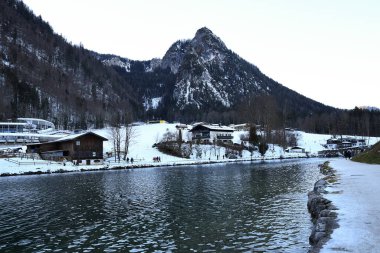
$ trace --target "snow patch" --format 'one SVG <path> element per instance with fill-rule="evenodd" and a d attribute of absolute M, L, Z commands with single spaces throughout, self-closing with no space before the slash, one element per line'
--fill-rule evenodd
<path fill-rule="evenodd" d="M 104 64 L 110 66 L 117 66 L 125 69 L 126 72 L 130 72 L 130 61 L 128 59 L 124 59 L 124 61 L 118 57 L 114 57 L 103 61 Z"/>
<path fill-rule="evenodd" d="M 162 97 L 156 97 L 149 99 L 145 99 L 145 101 L 143 103 L 145 110 L 147 111 L 151 109 L 155 110 L 156 109 L 157 109 L 159 105 L 162 100 Z"/>

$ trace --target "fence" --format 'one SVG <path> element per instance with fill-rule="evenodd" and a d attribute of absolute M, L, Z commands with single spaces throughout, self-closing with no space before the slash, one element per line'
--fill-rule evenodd
<path fill-rule="evenodd" d="M 9 158 L 6 158 L 5 160 L 12 163 L 16 164 L 20 166 L 21 165 L 49 165 L 53 163 L 49 161 L 46 162 L 38 161 L 22 161 Z"/>
<path fill-rule="evenodd" d="M 114 158 L 108 160 L 106 161 L 105 159 L 104 164 L 109 165 L 124 164 L 122 165 L 129 164 L 130 164 L 142 162 L 146 160 L 142 158 L 143 159 L 136 159 L 138 158 L 134 159 L 136 158 L 133 159 L 133 163 L 129 160 L 129 162 L 126 161 L 122 159 L 120 161 L 116 160 L 116 162 Z"/>

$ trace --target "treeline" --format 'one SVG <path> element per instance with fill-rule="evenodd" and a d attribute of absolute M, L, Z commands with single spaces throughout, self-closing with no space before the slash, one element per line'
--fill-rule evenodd
<path fill-rule="evenodd" d="M 352 110 L 337 110 L 331 113 L 323 113 L 319 115 L 311 115 L 303 119 L 299 119 L 297 123 L 298 127 L 306 131 L 325 134 L 338 135 L 342 134 L 347 135 L 374 136 L 380 136 L 380 111 L 373 110 L 361 109 L 356 107 Z"/>
<path fill-rule="evenodd" d="M 356 107 L 352 110 L 330 109 L 323 111 L 311 113 L 305 115 L 300 107 L 299 110 L 286 101 L 281 104 L 274 96 L 264 95 L 258 95 L 250 98 L 243 103 L 236 112 L 240 119 L 237 119 L 237 122 L 251 122 L 259 125 L 268 132 L 272 130 L 276 130 L 288 128 L 298 129 L 314 133 L 334 135 L 347 135 L 370 136 L 380 136 L 380 111 L 373 110 L 361 109 Z"/>
<path fill-rule="evenodd" d="M 269 95 L 252 95 L 243 100 L 240 104 L 228 110 L 222 108 L 219 110 L 200 110 L 194 107 L 188 107 L 182 112 L 178 111 L 174 119 L 179 119 L 184 122 L 193 122 L 202 121 L 206 122 L 227 124 L 250 123 L 261 126 L 268 134 L 273 130 L 281 130 L 287 128 L 292 128 L 314 133 L 334 135 L 380 136 L 380 111 L 356 108 L 352 110 L 345 110 L 328 107 L 324 110 L 322 109 L 311 111 L 294 105 L 294 101 L 288 100 L 278 100 L 277 97 Z M 279 139 L 278 135 L 269 138 Z M 305 107 L 312 105 L 309 104 Z"/>

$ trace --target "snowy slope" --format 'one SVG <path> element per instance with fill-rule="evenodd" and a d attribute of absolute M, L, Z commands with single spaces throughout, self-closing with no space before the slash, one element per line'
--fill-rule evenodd
<path fill-rule="evenodd" d="M 133 127 L 134 137 L 130 146 L 128 157 L 135 160 L 134 165 L 146 166 L 159 165 L 153 162 L 153 157 L 161 157 L 162 164 L 187 164 L 203 162 L 227 162 L 227 160 L 221 160 L 226 150 L 223 148 L 215 148 L 210 145 L 200 145 L 202 152 L 202 158 L 196 157 L 195 150 L 189 159 L 180 158 L 164 154 L 158 151 L 153 145 L 161 140 L 163 136 L 167 131 L 176 132 L 176 124 L 165 123 L 161 124 L 146 124 Z M 52 171 L 61 169 L 75 171 L 82 169 L 98 169 L 105 166 L 78 166 L 73 166 L 69 163 L 65 166 L 61 163 L 54 163 L 46 164 L 46 161 L 40 161 L 21 159 L 15 161 L 28 162 L 28 164 L 19 165 L 0 159 L 0 173 L 21 173 L 30 171 L 34 172 L 39 171 L 45 172 L 48 170 Z M 298 137 L 298 144 L 312 155 L 316 155 L 319 151 L 325 149 L 322 145 L 332 136 L 328 135 L 312 134 L 299 131 L 295 133 Z M 281 157 L 288 158 L 306 157 L 305 154 L 286 153 L 282 148 L 276 145 L 269 144 L 269 149 L 265 155 L 265 159 L 277 159 Z M 113 152 L 113 146 L 110 128 L 92 130 L 96 133 L 108 139 L 104 144 L 104 152 Z M 244 149 L 242 157 L 237 160 L 263 159 L 257 151 L 252 154 Z M 233 142 L 241 144 L 240 136 L 247 133 L 243 131 L 236 131 L 233 135 Z M 113 164 L 114 158 L 106 159 L 111 163 L 107 163 L 110 167 L 125 166 L 130 166 L 125 162 L 118 164 Z M 188 130 L 184 130 L 182 134 L 184 142 L 191 138 Z M 380 138 L 370 137 L 370 145 L 380 141 Z"/>
<path fill-rule="evenodd" d="M 160 141 L 163 135 L 167 130 L 172 132 L 176 131 L 175 124 L 163 123 L 165 124 L 148 124 L 134 127 L 134 137 L 130 147 L 129 157 L 133 157 L 136 161 L 142 159 L 149 162 L 154 158 L 152 157 L 160 156 L 162 160 L 169 161 L 167 160 L 174 161 L 180 159 L 175 157 L 166 155 L 161 153 L 157 149 L 152 147 L 154 143 Z M 111 133 L 110 129 L 105 129 L 95 130 L 94 132 L 105 137 L 110 140 L 104 144 L 104 152 L 111 152 L 113 148 Z M 183 134 L 184 137 L 186 137 L 186 130 Z"/>

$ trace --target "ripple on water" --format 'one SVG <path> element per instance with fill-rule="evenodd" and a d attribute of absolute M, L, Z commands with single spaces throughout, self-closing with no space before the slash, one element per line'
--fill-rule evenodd
<path fill-rule="evenodd" d="M 308 247 L 308 236 L 311 223 L 306 208 L 306 194 L 320 175 L 317 166 L 318 162 L 283 162 L 264 164 L 237 164 L 188 167 L 144 169 L 131 172 L 127 171 L 117 171 L 55 175 L 49 175 L 0 179 L 0 201 L 2 205 L 0 212 L 0 248 L 1 252 L 38 251 L 64 252 L 71 251 L 91 252 L 95 251 L 114 252 L 128 251 L 137 252 L 204 251 L 202 252 L 228 251 L 283 252 L 305 252 Z"/>

